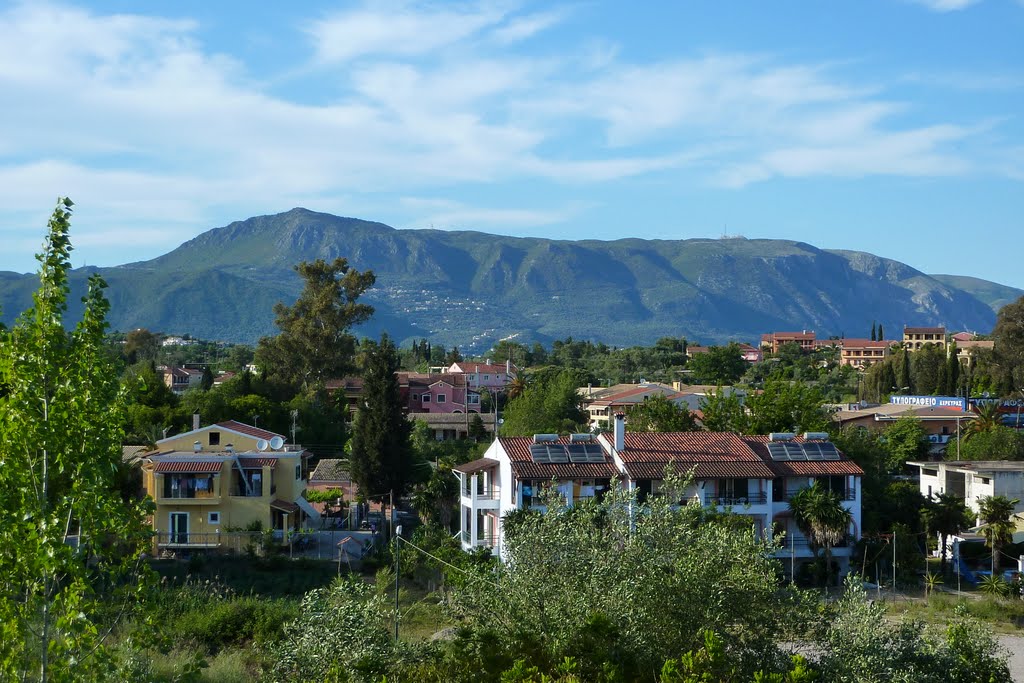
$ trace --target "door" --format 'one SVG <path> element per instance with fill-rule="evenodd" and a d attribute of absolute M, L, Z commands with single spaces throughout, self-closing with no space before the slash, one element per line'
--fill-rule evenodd
<path fill-rule="evenodd" d="M 172 512 L 170 515 L 170 538 L 169 542 L 173 544 L 187 544 L 189 534 L 188 525 L 188 513 L 182 512 Z"/>

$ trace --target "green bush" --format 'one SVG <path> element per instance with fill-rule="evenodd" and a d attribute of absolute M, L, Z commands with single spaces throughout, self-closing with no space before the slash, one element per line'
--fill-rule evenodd
<path fill-rule="evenodd" d="M 251 642 L 260 644 L 272 641 L 281 635 L 284 624 L 297 616 L 298 611 L 294 604 L 281 600 L 268 600 L 250 596 L 229 599 L 207 605 L 199 609 L 193 609 L 179 616 L 174 622 L 173 631 L 175 638 L 183 641 L 192 640 L 213 652 L 230 645 L 239 645 Z"/>

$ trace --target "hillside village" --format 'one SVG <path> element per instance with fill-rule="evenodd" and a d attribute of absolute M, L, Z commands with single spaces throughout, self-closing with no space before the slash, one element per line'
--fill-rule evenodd
<path fill-rule="evenodd" d="M 858 610 L 884 631 L 885 609 L 868 607 L 864 585 L 877 592 L 928 594 L 949 583 L 1017 613 L 1024 565 L 1024 433 L 1021 422 L 1024 344 L 1015 322 L 1024 316 L 1024 299 L 1005 307 L 988 335 L 907 325 L 893 338 L 872 322 L 870 338 L 818 337 L 812 330 L 766 332 L 756 344 L 703 345 L 667 335 L 648 347 L 619 348 L 571 337 L 548 346 L 504 340 L 476 359 L 423 338 L 400 350 L 389 337 L 357 339 L 349 329 L 375 312 L 359 300 L 374 278 L 340 260 L 299 264 L 307 286 L 295 303 L 274 307 L 280 332 L 251 348 L 138 329 L 122 333 L 41 328 L 71 349 L 46 363 L 96 363 L 64 374 L 89 383 L 46 401 L 79 400 L 74 426 L 53 433 L 117 446 L 91 456 L 107 459 L 116 476 L 99 489 L 111 526 L 93 533 L 74 493 L 54 500 L 72 521 L 55 545 L 94 557 L 77 571 L 109 570 L 116 585 L 139 586 L 138 603 L 164 619 L 157 644 L 134 645 L 142 621 L 110 617 L 118 676 L 173 679 L 192 666 L 233 667 L 237 675 L 282 680 L 403 678 L 437 680 L 475 680 L 480 670 L 503 676 L 527 664 L 521 655 L 537 635 L 562 633 L 538 659 L 548 671 L 575 661 L 588 681 L 613 668 L 629 680 L 644 680 L 644 666 L 669 666 L 678 653 L 709 652 L 724 638 L 734 665 L 761 675 L 784 637 L 836 649 L 850 634 L 824 636 Z M 664 642 L 622 628 L 667 580 L 673 593 L 660 618 L 701 614 L 684 635 L 665 623 Z M 998 656 L 965 665 L 955 643 L 921 631 L 906 646 L 931 652 L 928 666 L 1001 667 Z M 610 629 L 589 654 L 577 646 L 595 624 L 570 604 L 583 585 Z M 783 658 L 769 670 L 795 676 L 806 669 L 834 675 L 826 659 Z M 366 638 L 362 646 L 321 656 L 307 644 L 333 630 L 346 642 Z M 473 653 L 466 639 L 499 637 L 505 642 L 494 660 Z M 4 376 L 15 398 L 47 383 L 17 383 L 45 364 Z M 598 596 L 597 576 L 628 587 L 621 596 Z M 19 326 L 0 347 L 9 351 L 27 343 Z M 104 564 L 121 553 L 135 561 L 133 571 Z M 842 597 L 818 610 L 816 590 Z M 25 403 L 5 398 L 7 414 L 17 416 Z M 618 638 L 627 660 L 608 659 Z M 78 480 L 61 478 L 54 485 L 75 492 Z M 201 595 L 209 590 L 218 595 L 204 611 Z M 516 616 L 513 625 L 499 618 L 504 608 Z M 740 648 L 734 629 L 753 639 Z M 143 576 L 161 577 L 151 590 Z"/>

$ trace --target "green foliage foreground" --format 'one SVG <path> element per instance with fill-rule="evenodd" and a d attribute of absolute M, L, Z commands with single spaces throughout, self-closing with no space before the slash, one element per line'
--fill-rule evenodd
<path fill-rule="evenodd" d="M 549 491 L 546 513 L 520 511 L 506 518 L 507 563 L 456 562 L 444 602 L 459 626 L 440 641 L 391 641 L 392 619 L 388 576 L 375 587 L 361 581 L 341 580 L 304 598 L 300 617 L 284 627 L 282 639 L 261 648 L 269 681 L 397 681 L 555 683 L 657 681 L 661 683 L 770 683 L 882 681 L 1010 681 L 1005 658 L 989 631 L 960 611 L 942 627 L 928 626 L 909 618 L 892 619 L 866 595 L 858 580 L 849 579 L 843 599 L 823 605 L 812 595 L 779 584 L 772 542 L 758 539 L 741 515 L 711 513 L 695 505 L 673 506 L 687 486 L 685 481 L 669 481 L 664 493 L 641 505 L 630 492 L 615 489 L 602 500 L 568 507 Z M 804 643 L 806 657 L 792 656 L 782 643 Z"/>
<path fill-rule="evenodd" d="M 122 612 L 133 606 L 140 583 L 137 561 L 144 538 L 143 511 L 136 502 L 123 500 L 115 485 L 121 458 L 121 413 L 123 403 L 114 369 L 104 350 L 108 304 L 101 291 L 106 285 L 98 276 L 90 279 L 83 318 L 70 334 L 63 327 L 69 289 L 70 254 L 69 225 L 72 201 L 61 199 L 50 220 L 48 237 L 40 256 L 40 284 L 32 306 L 9 331 L 0 334 L 0 616 L 0 680 L 100 680 L 112 665 L 105 649 L 105 636 Z"/>

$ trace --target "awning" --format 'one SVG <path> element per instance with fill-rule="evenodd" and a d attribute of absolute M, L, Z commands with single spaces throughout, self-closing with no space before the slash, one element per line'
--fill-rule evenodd
<path fill-rule="evenodd" d="M 241 457 L 237 459 L 243 469 L 258 469 L 264 467 L 275 467 L 277 463 L 277 458 L 263 458 Z"/>
<path fill-rule="evenodd" d="M 295 503 L 280 499 L 276 499 L 271 502 L 270 507 L 286 513 L 293 514 L 299 510 L 299 506 Z"/>
<path fill-rule="evenodd" d="M 496 467 L 501 463 L 498 460 L 490 458 L 481 458 L 454 467 L 453 471 L 465 474 L 471 474 L 483 470 Z"/>
<path fill-rule="evenodd" d="M 155 472 L 160 474 L 169 473 L 202 473 L 215 474 L 221 471 L 221 461 L 189 461 L 171 460 L 169 461 L 157 461 L 155 468 Z"/>

